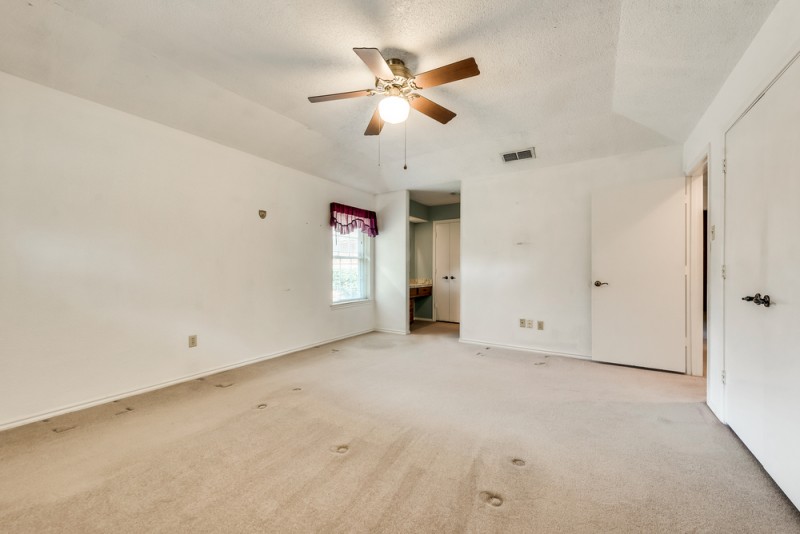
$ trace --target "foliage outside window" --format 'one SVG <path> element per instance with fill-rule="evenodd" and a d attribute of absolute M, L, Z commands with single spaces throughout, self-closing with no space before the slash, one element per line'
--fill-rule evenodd
<path fill-rule="evenodd" d="M 370 252 L 372 239 L 359 230 L 348 234 L 341 234 L 336 227 L 332 229 L 333 246 L 333 253 L 332 300 L 333 304 L 369 299 L 370 279 L 371 268 L 370 263 Z"/>

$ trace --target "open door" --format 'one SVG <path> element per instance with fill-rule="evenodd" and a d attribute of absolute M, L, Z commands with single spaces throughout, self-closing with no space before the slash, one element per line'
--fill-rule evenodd
<path fill-rule="evenodd" d="M 653 180 L 595 192 L 592 201 L 592 355 L 593 360 L 686 373 L 686 230 L 685 177 Z"/>
<path fill-rule="evenodd" d="M 800 280 L 797 275 L 800 259 L 800 123 L 800 60 L 793 63 L 754 106 L 726 134 L 726 194 L 724 309 L 725 390 L 727 422 L 796 506 L 800 507 L 800 425 L 798 415 L 800 399 Z"/>

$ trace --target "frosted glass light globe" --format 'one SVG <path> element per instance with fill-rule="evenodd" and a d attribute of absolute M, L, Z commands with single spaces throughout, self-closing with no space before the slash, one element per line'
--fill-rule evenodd
<path fill-rule="evenodd" d="M 401 123 L 407 119 L 410 107 L 408 101 L 404 98 L 397 96 L 387 96 L 379 104 L 379 113 L 381 117 L 386 123 L 395 124 Z"/>

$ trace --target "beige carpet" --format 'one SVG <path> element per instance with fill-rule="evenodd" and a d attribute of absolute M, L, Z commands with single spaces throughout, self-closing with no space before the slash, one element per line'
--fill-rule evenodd
<path fill-rule="evenodd" d="M 800 516 L 732 433 L 716 421 L 704 404 L 704 381 L 689 377 L 461 344 L 452 325 L 418 325 L 413 336 L 369 334 L 114 403 L 0 433 L 0 532 L 36 532 L 800 532 Z"/>

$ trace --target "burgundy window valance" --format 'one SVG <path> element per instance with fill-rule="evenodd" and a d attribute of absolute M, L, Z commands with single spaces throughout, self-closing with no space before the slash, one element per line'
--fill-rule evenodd
<path fill-rule="evenodd" d="M 377 218 L 375 212 L 362 209 L 337 203 L 330 203 L 330 209 L 331 213 L 330 218 L 330 226 L 336 228 L 339 233 L 344 234 L 348 234 L 355 230 L 359 229 L 367 235 L 373 237 L 378 236 Z"/>

